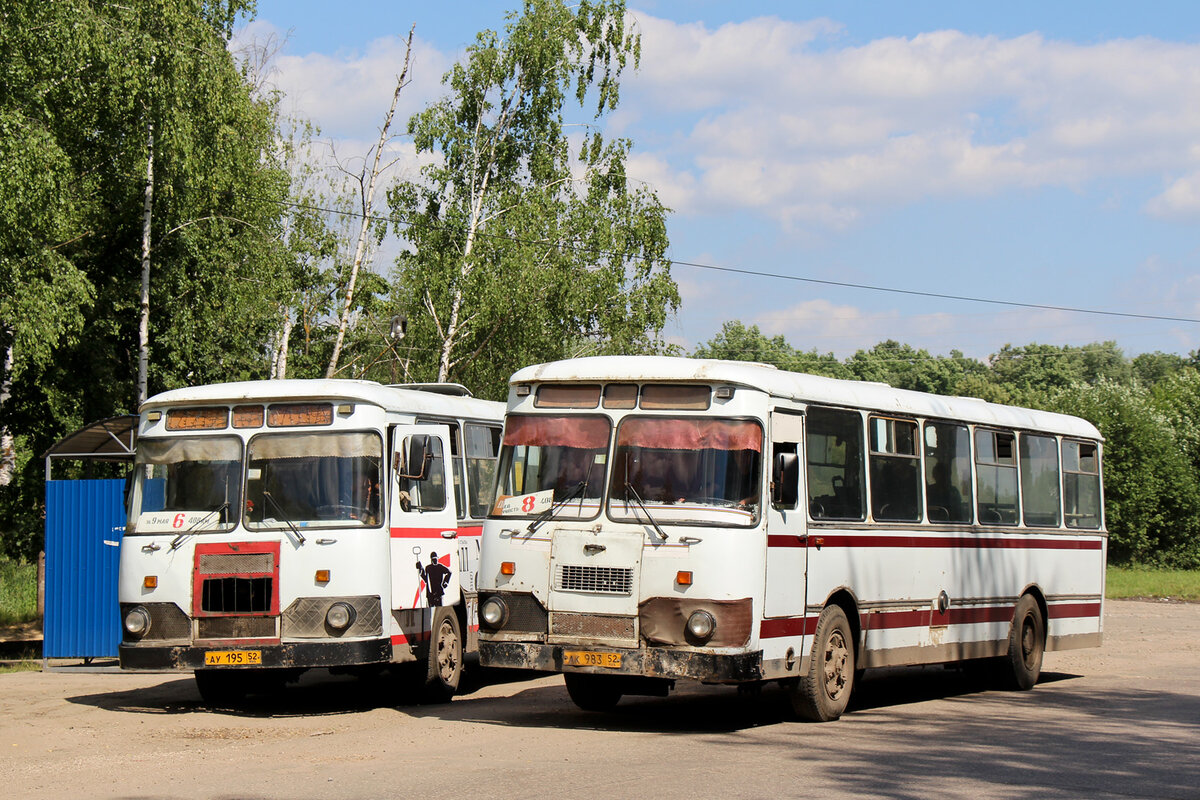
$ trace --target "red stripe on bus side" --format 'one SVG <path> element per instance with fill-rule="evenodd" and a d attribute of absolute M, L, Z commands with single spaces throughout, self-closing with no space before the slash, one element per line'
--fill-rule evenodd
<path fill-rule="evenodd" d="M 448 530 L 448 528 L 402 528 L 394 527 L 390 529 L 390 538 L 440 538 L 443 530 Z M 476 537 L 482 534 L 482 524 L 472 526 L 462 526 L 455 529 L 458 537 Z"/>
<path fill-rule="evenodd" d="M 991 549 L 1050 549 L 1073 550 L 1102 550 L 1102 542 L 1098 540 L 1066 539 L 1004 538 L 991 537 L 986 538 L 931 536 L 832 535 L 820 535 L 811 532 L 806 540 L 798 535 L 768 535 L 767 547 L 792 548 L 815 546 L 820 539 L 820 547 L 865 547 Z"/>
<path fill-rule="evenodd" d="M 943 614 L 927 609 L 872 613 L 860 615 L 860 625 L 871 630 L 1004 622 L 1009 622 L 1013 615 L 1013 606 L 995 606 L 974 608 L 952 608 Z M 788 636 L 810 635 L 815 632 L 817 618 L 815 614 L 808 617 L 779 618 L 765 619 L 760 623 L 760 638 L 776 638 Z M 1100 603 L 1073 603 L 1052 605 L 1047 608 L 1050 619 L 1085 618 L 1095 618 L 1100 616 Z"/>

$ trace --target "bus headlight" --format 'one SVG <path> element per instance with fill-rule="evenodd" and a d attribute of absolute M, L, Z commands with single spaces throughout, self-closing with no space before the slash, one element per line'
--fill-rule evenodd
<path fill-rule="evenodd" d="M 145 608 L 139 606 L 132 609 L 125 615 L 123 623 L 126 631 L 131 637 L 137 638 L 141 638 L 149 631 L 151 620 L 149 613 Z"/>
<path fill-rule="evenodd" d="M 480 606 L 480 617 L 482 622 L 492 629 L 500 629 L 506 621 L 508 616 L 508 610 L 507 606 L 502 599 L 496 596 L 491 596 Z"/>
<path fill-rule="evenodd" d="M 689 636 L 701 643 L 705 642 L 711 638 L 716 629 L 716 621 L 712 614 L 704 610 L 696 610 L 688 617 L 686 625 Z"/>
<path fill-rule="evenodd" d="M 330 629 L 340 632 L 346 630 L 354 621 L 356 617 L 356 613 L 354 607 L 347 603 L 339 601 L 332 604 L 328 610 L 325 618 L 326 624 Z"/>

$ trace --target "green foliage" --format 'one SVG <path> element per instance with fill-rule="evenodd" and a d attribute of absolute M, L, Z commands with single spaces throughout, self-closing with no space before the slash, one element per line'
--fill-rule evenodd
<path fill-rule="evenodd" d="M 150 393 L 182 385 L 266 376 L 269 364 L 266 346 L 291 283 L 287 250 L 281 243 L 281 201 L 288 193 L 289 177 L 276 158 L 275 113 L 271 100 L 258 97 L 226 47 L 235 20 L 252 5 L 241 0 L 157 0 L 153 3 L 103 4 L 77 0 L 11 0 L 0 11 L 0 350 L 12 346 L 11 394 L 0 408 L 0 424 L 15 434 L 20 465 L 16 481 L 0 490 L 0 550 L 32 556 L 37 550 L 41 520 L 41 453 L 60 436 L 87 422 L 131 410 L 135 399 L 143 192 L 153 131 L 154 195 L 151 264 Z"/>
<path fill-rule="evenodd" d="M 1105 596 L 1112 599 L 1169 599 L 1175 601 L 1200 602 L 1200 570 L 1194 569 L 1189 570 L 1136 567 L 1109 566 L 1107 572 Z"/>
<path fill-rule="evenodd" d="M 8 625 L 25 622 L 36 619 L 37 581 L 37 569 L 35 564 L 19 562 L 0 557 L 0 625 Z"/>
<path fill-rule="evenodd" d="M 449 95 L 413 117 L 409 124 L 417 149 L 439 157 L 422 171 L 420 180 L 397 184 L 387 196 L 399 231 L 411 247 L 397 259 L 391 303 L 411 320 L 399 367 L 409 380 L 459 380 L 490 396 L 503 396 L 508 374 L 525 364 L 577 355 L 662 351 L 660 332 L 680 300 L 667 261 L 666 210 L 651 190 L 628 183 L 624 167 L 632 143 L 623 139 L 606 141 L 596 128 L 575 142 L 567 138 L 563 108 L 571 95 L 580 108 L 593 99 L 596 119 L 617 106 L 621 70 L 638 60 L 638 36 L 625 29 L 624 2 L 584 2 L 571 7 L 561 0 L 530 0 L 521 14 L 511 14 L 504 38 L 492 31 L 481 32 L 465 58 L 444 77 Z"/>

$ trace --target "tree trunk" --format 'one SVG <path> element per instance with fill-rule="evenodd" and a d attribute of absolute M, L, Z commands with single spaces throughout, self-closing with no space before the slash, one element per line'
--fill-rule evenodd
<path fill-rule="evenodd" d="M 147 123 L 148 143 L 148 155 L 143 210 L 141 268 L 141 295 L 139 333 L 138 374 L 137 394 L 134 411 L 146 400 L 148 389 L 148 337 L 150 306 L 150 278 L 151 228 L 154 176 L 153 168 L 154 156 L 154 144 L 153 123 Z"/>
<path fill-rule="evenodd" d="M 15 467 L 15 445 L 13 437 L 7 426 L 0 426 L 0 487 L 9 485 L 14 477 Z M 3 365 L 0 369 L 0 411 L 4 408 L 10 398 L 12 369 L 14 364 L 14 341 L 13 332 L 6 328 L 2 329 L 4 342 L 6 341 Z"/>
<path fill-rule="evenodd" d="M 279 339 L 273 359 L 271 379 L 284 379 L 286 375 L 290 336 L 294 323 L 289 309 L 285 316 L 282 328 L 278 333 Z"/>
<path fill-rule="evenodd" d="M 382 152 L 388 141 L 388 133 L 400 94 L 407 82 L 407 73 L 410 61 L 413 29 L 410 29 L 406 49 L 406 55 L 402 72 L 398 78 L 392 101 L 385 118 L 375 150 L 373 163 L 370 172 L 362 175 L 359 180 L 366 179 L 362 206 L 363 210 L 362 219 L 336 338 L 330 360 L 325 374 L 325 378 L 332 378 L 336 373 L 339 359 L 349 321 L 358 273 L 364 257 L 373 214 L 374 196 L 379 175 Z"/>

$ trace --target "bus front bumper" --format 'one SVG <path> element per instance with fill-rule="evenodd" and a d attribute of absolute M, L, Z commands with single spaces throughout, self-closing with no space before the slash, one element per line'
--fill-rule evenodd
<path fill-rule="evenodd" d="M 387 638 L 345 642 L 289 642 L 264 645 L 246 642 L 198 645 L 136 645 L 120 644 L 119 649 L 119 662 L 122 669 L 164 671 L 203 669 L 209 667 L 220 669 L 265 668 L 312 668 L 385 663 L 392 660 L 392 645 Z M 207 653 L 225 653 L 230 651 L 258 653 L 258 663 L 244 663 L 240 665 L 218 666 L 207 664 L 205 658 Z"/>
<path fill-rule="evenodd" d="M 588 646 L 548 644 L 500 641 L 480 641 L 479 646 L 481 666 L 523 669 L 551 672 L 570 672 L 634 676 L 670 679 L 688 679 L 708 683 L 741 683 L 762 680 L 764 676 L 761 651 L 731 654 L 659 647 L 645 647 L 634 650 Z M 594 654 L 619 655 L 619 666 L 573 666 L 564 664 L 564 653 L 581 651 Z"/>

